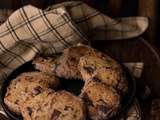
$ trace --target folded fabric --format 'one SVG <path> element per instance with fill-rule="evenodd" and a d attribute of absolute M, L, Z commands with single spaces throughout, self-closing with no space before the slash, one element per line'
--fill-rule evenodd
<path fill-rule="evenodd" d="M 113 19 L 106 15 L 105 15 L 102 13 L 93 8 L 92 8 L 85 4 L 81 2 L 76 2 L 70 1 L 72 2 L 66 2 L 51 6 L 46 9 L 47 11 L 51 11 L 61 7 L 65 7 L 66 11 L 67 11 L 66 15 L 69 14 L 72 19 L 84 33 L 88 33 L 86 35 L 88 36 L 89 40 L 119 40 L 131 38 L 136 37 L 142 34 L 148 27 L 148 18 L 144 17 L 133 17 L 121 18 Z"/>
<path fill-rule="evenodd" d="M 30 5 L 22 7 L 14 12 L 0 27 L 0 78 L 1 82 L 13 71 L 18 67 L 26 62 L 31 60 L 38 54 L 54 54 L 62 52 L 66 48 L 70 46 L 74 45 L 80 42 L 89 42 L 93 40 L 119 40 L 131 38 L 136 37 L 140 35 L 147 29 L 148 25 L 148 19 L 143 17 L 119 18 L 115 20 L 111 18 L 88 6 L 82 2 L 67 2 L 60 4 L 51 6 L 44 10 L 39 9 Z M 139 120 L 141 117 L 139 109 L 137 109 L 137 104 L 134 104 L 124 118 L 128 120 L 132 120 L 129 118 L 134 118 L 134 120 Z M 141 62 L 141 65 L 132 63 L 127 65 L 133 72 L 134 70 L 134 75 L 140 77 L 143 66 Z M 138 65 L 137 70 L 131 68 L 136 68 Z"/>

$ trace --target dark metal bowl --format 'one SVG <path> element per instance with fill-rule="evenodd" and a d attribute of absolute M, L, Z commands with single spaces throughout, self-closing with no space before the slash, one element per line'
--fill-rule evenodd
<path fill-rule="evenodd" d="M 18 68 L 13 72 L 11 74 L 3 83 L 2 86 L 0 93 L 0 101 L 3 108 L 6 113 L 11 120 L 23 120 L 22 116 L 19 116 L 10 111 L 4 103 L 4 98 L 7 88 L 9 84 L 12 79 L 16 78 L 16 76 L 24 72 L 33 71 L 34 69 L 32 64 L 30 63 L 32 62 L 28 62 Z M 135 80 L 134 78 L 127 68 L 122 65 L 127 76 L 127 79 L 129 84 L 129 88 L 128 92 L 123 98 L 121 102 L 121 107 L 118 112 L 117 115 L 112 118 L 113 120 L 116 117 L 118 117 L 125 113 L 126 113 L 126 112 L 132 103 L 135 97 L 136 87 Z M 79 90 L 83 85 L 81 82 L 80 85 L 77 81 L 76 83 L 74 82 L 70 82 L 70 86 L 76 86 L 75 88 L 71 88 L 72 90 L 69 89 L 68 91 L 73 91 L 77 93 L 75 94 L 79 93 L 75 91 L 79 91 Z M 66 85 L 67 85 L 68 82 L 67 82 L 65 83 L 63 84 Z M 75 81 L 74 79 L 73 81 Z"/>

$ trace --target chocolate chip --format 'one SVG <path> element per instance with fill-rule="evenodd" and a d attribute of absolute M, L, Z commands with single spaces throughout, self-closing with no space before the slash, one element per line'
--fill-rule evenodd
<path fill-rule="evenodd" d="M 111 67 L 107 66 L 108 67 L 104 67 L 107 69 L 111 69 Z"/>
<path fill-rule="evenodd" d="M 19 100 L 17 100 L 13 103 L 18 104 Z"/>
<path fill-rule="evenodd" d="M 101 82 L 101 81 L 98 77 L 94 76 L 93 79 L 95 82 Z"/>
<path fill-rule="evenodd" d="M 84 92 L 83 97 L 83 98 L 86 104 L 92 106 L 94 106 L 92 102 L 86 92 L 85 94 Z"/>
<path fill-rule="evenodd" d="M 44 106 L 48 106 L 49 103 L 45 103 Z"/>
<path fill-rule="evenodd" d="M 32 114 L 32 108 L 28 107 L 27 106 L 27 110 L 29 114 L 30 117 Z"/>
<path fill-rule="evenodd" d="M 89 73 L 90 73 L 90 74 L 94 72 L 94 69 L 91 67 L 84 66 L 83 68 Z"/>
<path fill-rule="evenodd" d="M 51 90 L 50 90 L 47 95 L 47 97 L 53 94 L 54 92 Z"/>
<path fill-rule="evenodd" d="M 43 89 L 39 86 L 36 87 L 32 89 L 34 90 L 32 91 L 33 95 L 37 95 L 41 93 Z"/>
<path fill-rule="evenodd" d="M 72 116 L 75 118 L 78 116 L 75 114 Z"/>
<path fill-rule="evenodd" d="M 76 61 L 76 58 L 72 57 L 69 59 L 72 61 Z"/>
<path fill-rule="evenodd" d="M 61 113 L 60 111 L 56 110 L 54 110 L 54 111 L 51 118 L 53 120 L 57 120 Z"/>

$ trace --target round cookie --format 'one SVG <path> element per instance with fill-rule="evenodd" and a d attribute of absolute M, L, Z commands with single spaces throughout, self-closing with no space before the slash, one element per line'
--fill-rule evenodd
<path fill-rule="evenodd" d="M 113 62 L 110 58 L 109 61 L 107 58 L 103 58 L 91 55 L 86 55 L 82 57 L 81 56 L 78 67 L 80 72 L 81 72 L 83 79 L 87 81 L 88 80 L 90 79 L 95 75 L 96 71 L 97 71 L 102 68 L 110 69 L 117 68 L 119 67 L 117 63 L 113 60 Z"/>
<path fill-rule="evenodd" d="M 22 79 L 23 82 L 23 79 L 28 81 L 31 82 L 35 82 L 40 84 L 44 86 L 46 86 L 46 88 L 54 88 L 55 89 L 59 84 L 59 78 L 54 75 L 56 74 L 51 74 L 35 71 L 31 72 L 29 72 L 23 73 L 16 78 L 18 78 Z"/>
<path fill-rule="evenodd" d="M 7 106 L 9 109 L 17 114 L 20 114 L 20 110 L 19 105 L 22 104 L 23 104 L 23 102 L 39 94 L 46 88 L 51 87 L 55 88 L 59 83 L 57 78 L 54 76 L 50 74 L 50 75 L 44 73 L 38 72 L 27 72 L 29 73 L 24 73 L 18 76 L 16 79 L 12 80 L 8 88 L 7 87 L 7 92 L 5 96 L 4 101 Z"/>
<path fill-rule="evenodd" d="M 92 80 L 86 83 L 82 91 L 81 96 L 84 100 L 86 104 L 88 109 L 88 113 L 89 117 L 93 120 L 106 120 L 110 118 L 117 113 L 118 110 L 120 106 L 120 97 L 117 93 L 113 88 L 102 83 L 97 82 L 93 82 Z"/>
<path fill-rule="evenodd" d="M 60 77 L 63 77 L 67 79 L 82 79 L 81 75 L 78 69 L 77 68 L 79 61 L 80 57 L 84 56 L 85 54 L 91 50 L 89 47 L 83 45 L 81 46 L 75 46 L 68 48 L 63 51 L 63 53 L 57 61 L 55 65 L 56 67 L 55 66 L 56 75 Z"/>
<path fill-rule="evenodd" d="M 63 77 L 67 79 L 82 79 L 82 77 L 78 69 L 78 65 L 80 58 L 84 56 L 85 55 L 90 55 L 102 57 L 106 56 L 102 53 L 96 50 L 95 49 L 85 45 L 80 44 L 80 45 L 75 46 L 68 48 L 64 50 L 62 55 L 56 60 L 55 67 L 54 66 L 56 73 L 56 75 L 60 77 Z"/>
<path fill-rule="evenodd" d="M 106 84 L 106 85 L 114 87 L 119 93 L 124 94 L 127 92 L 128 88 L 128 84 L 124 73 L 120 65 L 109 57 L 102 58 L 95 56 L 90 55 L 86 55 L 80 58 L 79 67 L 78 67 L 81 73 L 82 77 L 85 81 L 87 81 L 91 79 L 95 81 L 98 81 Z"/>
<path fill-rule="evenodd" d="M 63 91 L 53 92 L 53 91 L 48 89 L 32 99 L 26 102 L 21 108 L 22 114 L 25 120 L 85 120 L 86 118 L 85 112 L 86 114 L 85 107 L 83 101 L 79 98 L 65 91 Z"/>

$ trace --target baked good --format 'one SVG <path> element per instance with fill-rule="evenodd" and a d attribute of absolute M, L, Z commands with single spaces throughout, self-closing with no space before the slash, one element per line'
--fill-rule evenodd
<path fill-rule="evenodd" d="M 85 45 L 79 44 L 78 45 L 70 47 L 64 50 L 61 56 L 55 59 L 56 58 L 50 57 L 46 58 L 38 57 L 33 61 L 33 63 L 35 66 L 35 68 L 43 72 L 52 73 L 56 73 L 57 76 L 62 78 L 71 79 L 82 79 L 82 78 L 77 66 L 78 66 L 79 60 L 82 56 L 89 54 L 90 55 L 98 56 L 102 58 L 106 55 L 100 52 L 95 49 Z"/>
<path fill-rule="evenodd" d="M 125 94 L 128 90 L 128 85 L 125 74 L 124 73 L 121 67 L 116 61 L 112 60 L 109 56 L 104 59 L 103 59 L 100 57 L 90 55 L 86 55 L 82 57 L 81 56 L 79 63 L 79 71 L 80 71 L 83 78 L 83 80 L 87 81 L 91 79 L 95 81 L 98 81 L 106 84 L 106 85 L 114 87 L 120 94 Z"/>
<path fill-rule="evenodd" d="M 55 88 L 58 84 L 59 83 L 57 78 L 53 75 L 49 74 L 49 75 L 44 73 L 38 72 L 26 72 L 28 73 L 23 73 L 16 78 L 17 79 L 12 80 L 8 88 L 7 89 L 7 93 L 5 95 L 4 101 L 8 108 L 12 111 L 17 114 L 20 114 L 20 109 L 19 105 L 22 104 L 23 104 L 23 102 L 41 93 L 45 88 L 49 88 L 50 87 Z"/>
<path fill-rule="evenodd" d="M 84 100 L 88 109 L 88 113 L 89 117 L 93 120 L 106 120 L 110 118 L 117 113 L 118 110 L 120 106 L 120 96 L 119 96 L 114 88 L 110 86 L 106 86 L 105 84 L 99 82 L 95 82 L 91 80 L 87 82 L 84 87 L 81 94 L 82 99 Z"/>
<path fill-rule="evenodd" d="M 36 70 L 41 72 L 26 73 L 22 74 L 12 81 L 7 91 L 5 98 L 5 102 L 9 109 L 17 113 L 21 112 L 25 120 L 85 120 L 86 116 L 94 120 L 105 120 L 110 118 L 116 114 L 120 107 L 121 100 L 123 96 L 127 93 L 128 89 L 128 83 L 124 72 L 121 66 L 113 59 L 107 55 L 95 49 L 85 45 L 76 45 L 78 46 L 73 46 L 64 50 L 61 56 L 56 57 L 49 57 L 45 58 L 41 57 L 37 57 L 33 60 L 33 64 Z M 62 78 L 66 78 L 60 80 L 66 80 L 67 83 L 71 79 L 79 79 L 84 81 L 84 85 L 82 89 L 79 97 L 77 97 L 68 92 L 55 89 L 59 83 L 59 81 L 55 76 Z M 52 90 L 48 88 L 54 88 Z"/>
<path fill-rule="evenodd" d="M 35 69 L 41 71 L 41 72 L 52 73 L 57 73 L 55 74 L 59 77 L 63 77 L 67 79 L 82 79 L 81 74 L 77 68 L 78 68 L 79 59 L 85 55 L 91 55 L 101 57 L 99 58 L 104 59 L 108 56 L 107 55 L 102 53 L 102 52 L 97 51 L 97 50 L 86 45 L 80 44 L 78 44 L 78 45 L 70 47 L 64 50 L 61 56 L 55 57 L 46 57 L 48 58 L 41 57 L 39 56 L 34 59 L 32 63 L 34 65 Z M 107 60 L 111 59 L 112 58 L 108 58 Z"/>
<path fill-rule="evenodd" d="M 83 101 L 79 98 L 65 91 L 63 91 L 53 92 L 53 91 L 48 89 L 32 99 L 26 102 L 25 103 L 21 108 L 22 114 L 24 119 L 27 120 L 84 120 L 86 119 L 86 115 L 85 107 Z"/>
<path fill-rule="evenodd" d="M 80 57 L 81 57 L 90 52 L 91 49 L 89 47 L 82 45 L 80 46 L 75 46 L 65 49 L 59 59 L 57 60 L 55 66 L 57 67 L 54 67 L 56 72 L 56 75 L 60 77 L 63 77 L 67 79 L 82 79 L 81 75 L 78 69 L 77 68 L 79 61 Z"/>

